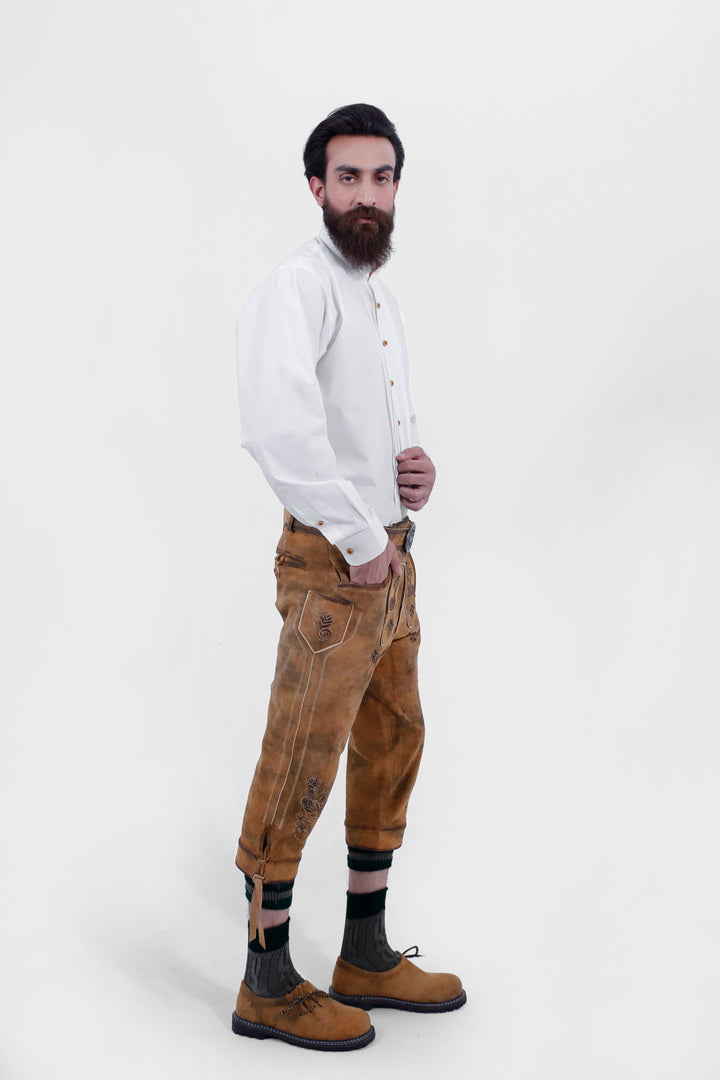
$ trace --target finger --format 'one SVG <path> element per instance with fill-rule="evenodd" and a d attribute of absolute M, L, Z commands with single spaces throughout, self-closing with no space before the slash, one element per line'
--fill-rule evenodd
<path fill-rule="evenodd" d="M 390 560 L 390 567 L 395 575 L 400 575 L 402 571 L 401 563 L 396 549 L 394 547 L 393 553 Z"/>
<path fill-rule="evenodd" d="M 405 485 L 427 483 L 430 478 L 430 472 L 406 469 L 398 467 L 398 477 L 402 477 L 402 481 Z"/>
<path fill-rule="evenodd" d="M 413 458 L 419 458 L 426 457 L 425 453 L 421 447 L 415 446 L 406 449 L 396 456 L 396 461 L 404 461 Z"/>
<path fill-rule="evenodd" d="M 416 501 L 408 500 L 401 498 L 401 504 L 408 509 L 412 509 L 414 511 L 420 510 L 427 502 L 428 500 L 426 497 Z"/>
<path fill-rule="evenodd" d="M 400 495 L 412 501 L 429 496 L 430 491 L 427 485 L 403 485 L 398 485 L 398 488 Z"/>

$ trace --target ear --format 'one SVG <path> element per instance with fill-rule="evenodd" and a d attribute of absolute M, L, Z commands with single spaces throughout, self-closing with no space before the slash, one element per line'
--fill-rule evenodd
<path fill-rule="evenodd" d="M 318 205 L 322 207 L 324 205 L 325 195 L 325 183 L 319 178 L 314 176 L 309 179 L 309 187 Z"/>
<path fill-rule="evenodd" d="M 393 184 L 393 188 L 394 196 L 398 193 L 397 192 L 399 184 L 399 180 L 395 180 Z"/>

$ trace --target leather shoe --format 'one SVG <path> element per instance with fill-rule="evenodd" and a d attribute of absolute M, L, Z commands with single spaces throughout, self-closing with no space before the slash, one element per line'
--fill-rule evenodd
<path fill-rule="evenodd" d="M 338 958 L 329 991 L 330 996 L 339 1002 L 363 1009 L 382 1007 L 427 1013 L 457 1010 L 468 1000 L 459 978 L 453 974 L 428 973 L 417 967 L 402 953 L 401 958 L 397 966 L 385 972 L 369 972 Z"/>
<path fill-rule="evenodd" d="M 309 1049 L 332 1051 L 348 1051 L 363 1047 L 374 1039 L 375 1032 L 366 1013 L 339 1003 L 307 981 L 301 983 L 285 996 L 277 998 L 267 998 L 254 994 L 243 981 L 238 995 L 236 1009 L 232 1017 L 232 1029 L 234 1033 L 258 1039 L 274 1038 Z"/>

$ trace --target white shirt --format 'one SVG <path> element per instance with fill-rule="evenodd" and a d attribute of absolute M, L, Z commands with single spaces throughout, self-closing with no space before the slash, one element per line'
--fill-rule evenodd
<path fill-rule="evenodd" d="M 302 523 L 318 528 L 340 550 L 349 564 L 359 565 L 381 554 L 388 541 L 383 526 L 399 522 L 405 515 L 397 485 L 396 455 L 419 441 L 408 389 L 408 364 L 405 338 L 396 302 L 375 273 L 354 270 L 334 244 L 324 225 L 320 233 L 281 263 L 252 291 L 237 320 L 237 369 L 243 446 L 253 455 L 281 503 Z"/>

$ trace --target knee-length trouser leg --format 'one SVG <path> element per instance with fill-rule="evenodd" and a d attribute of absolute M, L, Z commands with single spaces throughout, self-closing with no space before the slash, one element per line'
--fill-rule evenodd
<path fill-rule="evenodd" d="M 393 850 L 401 845 L 406 822 L 406 810 L 421 759 L 424 730 L 417 684 L 417 647 L 419 632 L 415 630 L 393 640 L 377 665 L 366 690 L 349 736 L 346 784 L 346 839 L 349 846 L 374 850 Z"/>
<path fill-rule="evenodd" d="M 341 554 L 320 535 L 299 530 L 288 514 L 276 557 L 277 603 L 283 622 L 263 744 L 251 786 L 235 864 L 256 880 L 256 905 L 258 882 L 291 880 L 295 876 L 304 845 L 326 801 L 337 772 L 339 758 L 352 731 L 348 762 L 348 840 L 356 846 L 382 851 L 401 846 L 407 804 L 417 771 L 422 746 L 423 724 L 417 688 L 417 653 L 420 632 L 415 611 L 415 567 L 403 548 L 406 525 L 387 529 L 397 546 L 403 572 L 376 586 L 353 586 Z"/>

